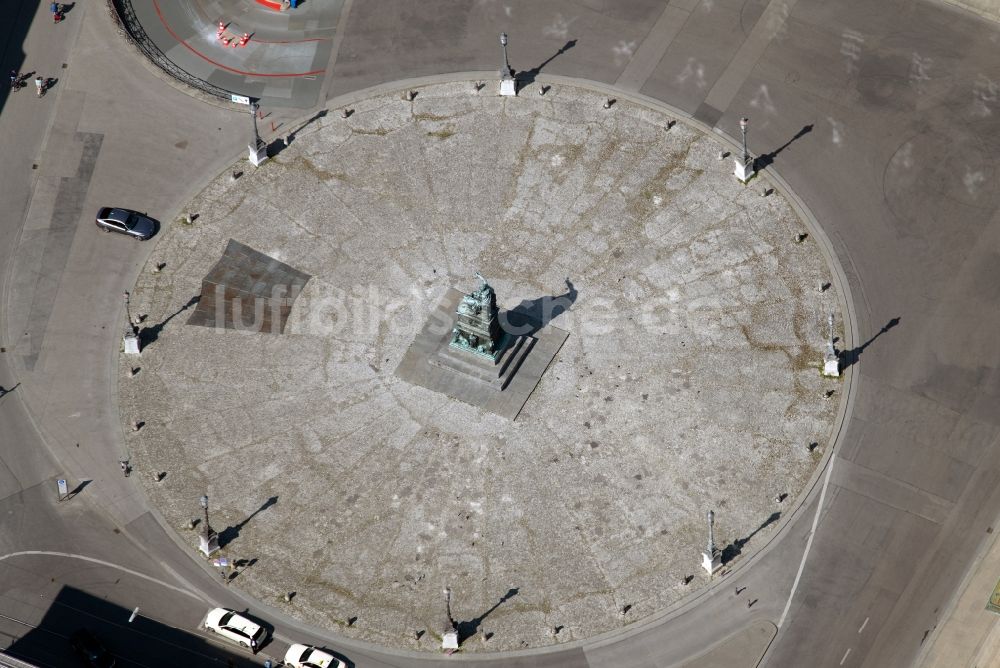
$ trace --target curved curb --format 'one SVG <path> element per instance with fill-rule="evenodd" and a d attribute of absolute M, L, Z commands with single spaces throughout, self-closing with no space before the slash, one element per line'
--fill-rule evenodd
<path fill-rule="evenodd" d="M 783 514 L 774 531 L 763 545 L 714 582 L 682 598 L 668 607 L 621 627 L 586 638 L 522 650 L 476 653 L 451 657 L 452 662 L 472 662 L 546 655 L 567 650 L 597 648 L 627 639 L 677 617 L 713 594 L 725 583 L 725 576 L 744 572 L 769 553 L 790 531 L 791 524 L 804 516 L 806 507 L 816 495 L 822 496 L 828 483 L 833 462 L 832 458 L 844 435 L 857 395 L 856 363 L 843 371 L 843 391 L 847 399 L 841 401 L 823 456 L 802 491 L 792 503 L 792 509 Z M 773 167 L 768 167 L 757 174 L 772 181 L 789 202 L 816 241 L 831 273 L 837 289 L 844 322 L 844 338 L 848 350 L 859 340 L 853 298 L 847 277 L 830 241 L 812 212 Z M 707 136 L 713 136 L 736 150 L 742 147 L 737 141 L 720 130 L 710 127 L 670 104 L 642 94 L 623 91 L 602 82 L 555 75 L 539 75 L 530 83 L 520 87 L 519 91 L 530 90 L 541 84 L 564 85 L 606 94 L 647 108 L 683 122 Z M 471 82 L 498 83 L 496 72 L 466 71 L 427 76 L 382 83 L 331 98 L 317 108 L 332 111 L 378 95 L 444 83 Z M 309 625 L 234 588 L 228 588 L 229 592 L 287 625 L 320 637 L 333 639 L 339 646 L 372 654 L 426 660 L 433 658 L 435 653 L 404 649 L 336 635 L 334 631 Z M 176 543 L 181 544 L 175 528 L 163 522 L 159 513 L 154 511 L 153 515 Z M 305 122 L 314 114 L 307 113 L 299 116 L 289 127 Z M 823 508 L 817 507 L 817 517 Z M 147 270 L 145 263 L 140 272 Z M 246 158 L 236 158 L 237 163 Z"/>

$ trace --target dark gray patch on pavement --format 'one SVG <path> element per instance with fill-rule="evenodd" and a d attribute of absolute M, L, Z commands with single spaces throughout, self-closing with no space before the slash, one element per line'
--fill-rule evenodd
<path fill-rule="evenodd" d="M 83 144 L 80 161 L 75 176 L 60 178 L 52 215 L 40 262 L 27 326 L 28 350 L 23 357 L 26 370 L 33 370 L 38 358 L 55 298 L 70 251 L 103 140 L 103 134 L 93 133 L 76 133 L 74 138 Z"/>
<path fill-rule="evenodd" d="M 202 289 L 197 308 L 188 320 L 186 324 L 265 333 L 283 333 L 292 305 L 311 276 L 234 240 L 230 239 L 222 257 L 202 281 Z M 252 321 L 247 322 L 247 314 L 251 314 Z"/>

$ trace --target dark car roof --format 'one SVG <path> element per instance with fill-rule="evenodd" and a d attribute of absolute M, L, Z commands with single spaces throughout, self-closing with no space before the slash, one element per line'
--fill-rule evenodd
<path fill-rule="evenodd" d="M 131 215 L 130 211 L 118 208 L 111 208 L 106 215 L 107 218 L 121 223 L 126 223 Z"/>

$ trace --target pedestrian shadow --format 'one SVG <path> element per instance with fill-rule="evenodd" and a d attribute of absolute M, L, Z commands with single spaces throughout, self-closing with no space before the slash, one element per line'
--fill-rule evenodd
<path fill-rule="evenodd" d="M 794 142 L 812 131 L 815 126 L 812 124 L 807 124 L 800 130 L 787 142 L 773 151 L 759 156 L 755 160 L 755 169 L 761 170 L 771 165 L 778 154 L 784 150 Z"/>
<path fill-rule="evenodd" d="M 195 295 L 185 304 L 178 310 L 159 323 L 149 327 L 142 328 L 139 332 L 140 348 L 144 347 L 156 341 L 164 328 L 170 321 L 181 313 L 199 302 L 201 295 Z"/>
<path fill-rule="evenodd" d="M 518 72 L 514 75 L 519 87 L 533 83 L 541 70 L 557 57 L 565 53 L 577 44 L 577 40 L 573 39 L 568 41 L 551 56 L 543 62 L 529 70 Z"/>
<path fill-rule="evenodd" d="M 265 501 L 261 506 L 245 519 L 236 525 L 228 527 L 218 534 L 220 548 L 225 546 L 234 540 L 239 537 L 241 529 L 253 519 L 258 514 L 276 504 L 278 500 L 278 496 L 272 496 Z"/>
<path fill-rule="evenodd" d="M 65 15 L 71 12 L 75 6 L 75 2 L 71 3 L 61 4 L 59 6 L 61 14 Z"/>
<path fill-rule="evenodd" d="M 777 522 L 781 516 L 780 510 L 771 514 L 765 522 L 747 536 L 736 540 L 722 550 L 721 563 L 726 564 L 741 554 L 743 547 L 758 533 L 767 527 Z"/>
<path fill-rule="evenodd" d="M 0 398 L 4 397 L 7 394 L 12 392 L 19 387 L 21 383 L 19 382 L 13 386 L 9 388 L 5 388 L 4 386 L 0 386 Z"/>
<path fill-rule="evenodd" d="M 862 345 L 851 350 L 842 352 L 840 356 L 842 368 L 846 369 L 859 361 L 860 356 L 868 346 L 869 346 L 879 337 L 900 323 L 902 317 L 895 317 L 888 321 L 878 332 Z"/>
<path fill-rule="evenodd" d="M 455 624 L 458 635 L 458 641 L 460 645 L 465 640 L 475 635 L 484 619 L 503 604 L 518 594 L 519 588 L 511 588 L 507 592 L 497 603 L 480 615 L 472 620 L 462 621 Z"/>
<path fill-rule="evenodd" d="M 514 308 L 500 313 L 499 318 L 501 327 L 505 332 L 517 336 L 529 336 L 533 335 L 564 312 L 570 309 L 578 297 L 578 292 L 570 280 L 566 277 L 567 292 L 562 295 L 554 296 L 545 296 L 532 300 L 524 300 Z"/>

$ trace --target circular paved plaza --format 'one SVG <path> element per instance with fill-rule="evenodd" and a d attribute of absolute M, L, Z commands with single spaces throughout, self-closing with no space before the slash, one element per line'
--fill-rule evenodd
<path fill-rule="evenodd" d="M 429 650 L 440 647 L 446 584 L 454 590 L 452 612 L 468 651 L 508 650 L 563 642 L 613 630 L 667 608 L 709 581 L 699 562 L 707 539 L 706 510 L 716 510 L 716 540 L 730 568 L 764 545 L 806 484 L 830 436 L 840 395 L 824 401 L 823 393 L 840 385 L 819 375 L 827 314 L 840 311 L 830 271 L 812 237 L 793 243 L 806 228 L 782 194 L 760 195 L 767 177 L 739 184 L 719 142 L 660 112 L 622 100 L 604 110 L 604 96 L 559 84 L 542 97 L 531 86 L 514 100 L 458 82 L 425 87 L 409 102 L 397 92 L 358 101 L 347 119 L 337 109 L 296 129 L 287 148 L 234 181 L 227 169 L 188 205 L 196 220 L 166 226 L 132 294 L 132 312 L 145 315 L 142 357 L 123 356 L 119 384 L 129 454 L 150 499 L 194 550 L 198 532 L 179 529 L 200 515 L 199 496 L 210 496 L 211 520 L 230 558 L 249 560 L 232 585 L 309 622 L 381 644 Z M 502 309 L 556 303 L 543 324 L 569 334 L 514 421 L 400 377 L 395 370 L 448 289 L 475 290 L 477 270 L 491 281 Z M 206 295 L 203 278 L 231 286 L 242 280 L 265 304 L 270 330 L 244 332 L 210 319 Z M 231 239 L 265 266 L 299 277 L 301 292 L 276 299 L 246 262 L 223 265 Z"/>

